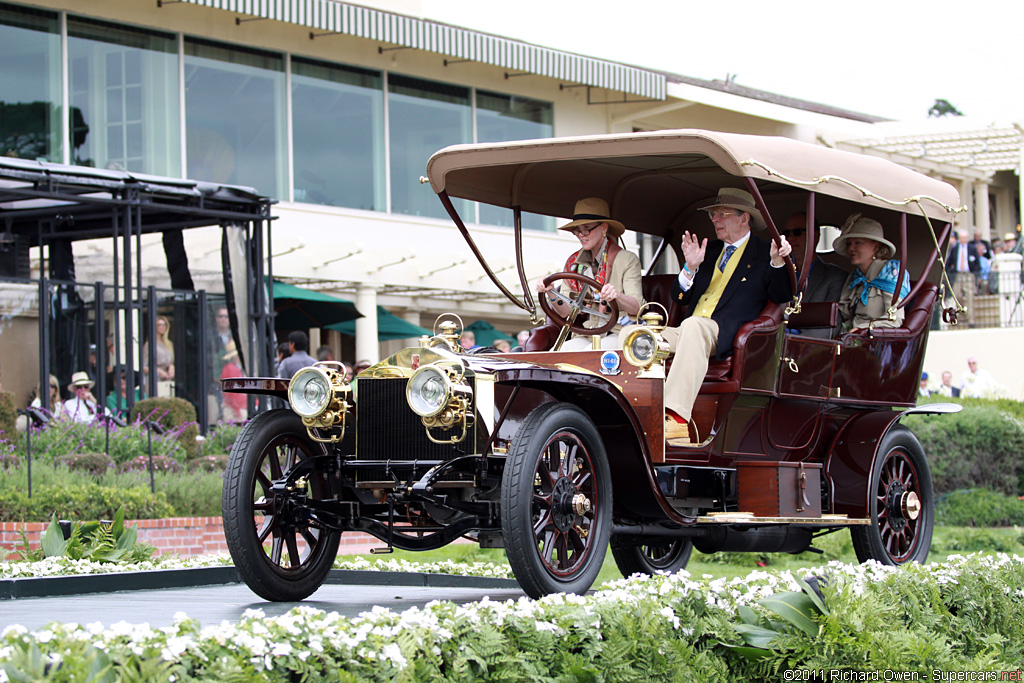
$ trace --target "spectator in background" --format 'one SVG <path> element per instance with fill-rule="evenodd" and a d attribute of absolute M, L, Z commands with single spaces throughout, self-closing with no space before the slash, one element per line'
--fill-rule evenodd
<path fill-rule="evenodd" d="M 113 414 L 123 420 L 127 420 L 130 408 L 128 399 L 127 374 L 123 366 L 116 366 L 114 373 L 115 380 L 117 384 L 111 387 L 111 390 L 107 397 L 106 402 L 107 409 Z M 141 400 L 141 396 L 137 386 L 134 391 L 133 405 Z"/>
<path fill-rule="evenodd" d="M 334 353 L 329 345 L 321 345 L 316 352 L 317 361 L 334 361 L 335 359 Z"/>
<path fill-rule="evenodd" d="M 977 279 L 981 269 L 981 265 L 976 247 L 968 241 L 969 235 L 968 230 L 961 229 L 956 232 L 957 242 L 950 247 L 945 264 L 945 270 L 952 284 L 952 294 L 967 310 L 968 325 L 973 327 L 975 321 L 974 304 L 974 295 L 977 285 Z"/>
<path fill-rule="evenodd" d="M 501 338 L 495 340 L 494 345 L 493 343 L 494 348 L 503 353 L 511 352 L 511 345 L 509 341 Z"/>
<path fill-rule="evenodd" d="M 517 333 L 517 342 L 520 347 L 525 348 L 526 343 L 529 338 L 530 334 L 531 334 L 529 330 L 523 330 Z"/>
<path fill-rule="evenodd" d="M 970 242 L 981 252 L 981 247 L 984 247 L 986 253 L 991 253 L 991 244 L 986 240 L 982 239 L 983 231 L 979 229 L 975 229 L 974 234 L 974 239 Z"/>
<path fill-rule="evenodd" d="M 477 347 L 474 332 L 470 330 L 464 330 L 460 337 L 459 343 L 462 348 L 467 351 Z"/>
<path fill-rule="evenodd" d="M 236 423 L 243 422 L 247 419 L 247 394 L 228 391 L 224 393 L 224 404 L 223 421 Z M 225 353 L 225 363 L 219 379 L 229 379 L 242 377 L 243 373 L 238 364 L 239 355 L 234 343 L 230 342 Z"/>
<path fill-rule="evenodd" d="M 983 295 L 988 293 L 988 281 L 990 276 L 992 261 L 992 255 L 984 242 L 978 241 L 976 245 L 979 257 L 980 267 L 980 271 L 978 276 L 977 293 Z"/>
<path fill-rule="evenodd" d="M 929 376 L 927 372 L 922 372 L 921 378 L 919 384 L 919 397 L 928 397 L 933 393 L 929 385 Z"/>
<path fill-rule="evenodd" d="M 173 345 L 170 339 L 170 324 L 168 319 L 162 315 L 157 317 L 155 325 L 156 329 L 156 342 L 155 346 L 157 377 L 158 381 L 174 380 L 174 354 Z M 144 364 L 149 362 L 149 342 L 143 344 L 143 356 L 142 360 Z M 148 377 L 149 369 L 144 366 L 143 375 Z"/>
<path fill-rule="evenodd" d="M 317 361 L 308 354 L 308 348 L 309 342 L 306 333 L 298 330 L 291 332 L 288 336 L 288 342 L 290 354 L 287 358 L 283 359 L 279 367 L 278 377 L 285 379 L 290 379 L 299 369 L 313 365 Z"/>
<path fill-rule="evenodd" d="M 87 373 L 82 371 L 73 373 L 71 382 L 68 386 L 68 391 L 73 393 L 74 397 L 65 402 L 63 407 L 65 417 L 81 423 L 89 423 L 95 420 L 98 416 L 111 414 L 106 408 L 101 408 L 91 392 L 95 382 L 90 379 Z"/>
<path fill-rule="evenodd" d="M 63 414 L 63 402 L 60 395 L 59 382 L 55 376 L 51 374 L 48 381 L 49 391 L 49 413 L 52 418 L 61 418 Z M 38 386 L 35 393 L 36 397 L 30 402 L 30 407 L 37 408 L 42 408 L 42 401 L 41 399 L 42 389 Z"/>
<path fill-rule="evenodd" d="M 979 398 L 987 396 L 1001 387 L 987 370 L 979 369 L 977 357 L 971 356 L 967 358 L 968 370 L 962 377 L 960 384 L 960 396 L 966 398 Z"/>
<path fill-rule="evenodd" d="M 354 365 L 353 370 L 353 374 L 357 375 L 364 370 L 370 367 L 372 364 L 369 360 L 360 360 Z"/>
<path fill-rule="evenodd" d="M 291 354 L 288 342 L 282 342 L 278 344 L 277 351 L 277 357 L 275 365 L 275 374 L 279 376 L 280 366 L 284 359 L 290 356 Z"/>
<path fill-rule="evenodd" d="M 1003 238 L 1004 248 L 1007 253 L 1011 253 L 1016 251 L 1016 247 L 1018 242 L 1018 238 L 1016 232 L 1007 232 Z"/>
<path fill-rule="evenodd" d="M 960 389 L 957 387 L 952 385 L 952 372 L 947 370 L 942 372 L 941 377 L 941 383 L 934 393 L 947 397 L 959 397 L 960 393 Z"/>
<path fill-rule="evenodd" d="M 352 364 L 343 361 L 342 364 L 344 371 L 346 381 L 351 382 L 354 376 L 354 373 Z"/>

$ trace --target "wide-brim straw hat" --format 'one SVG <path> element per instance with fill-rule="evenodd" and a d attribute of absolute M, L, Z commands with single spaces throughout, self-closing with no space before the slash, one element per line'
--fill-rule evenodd
<path fill-rule="evenodd" d="M 608 235 L 614 238 L 622 235 L 625 231 L 625 227 L 621 222 L 611 219 L 608 203 L 604 200 L 599 198 L 586 198 L 576 202 L 572 221 L 558 228 L 561 230 L 570 230 L 579 225 L 597 222 L 605 222 L 608 226 Z"/>
<path fill-rule="evenodd" d="M 876 220 L 864 217 L 860 213 L 851 215 L 845 222 L 840 235 L 833 243 L 834 251 L 847 256 L 847 240 L 854 238 L 869 239 L 877 242 L 886 248 L 885 253 L 880 253 L 876 256 L 881 259 L 889 259 L 897 252 L 894 245 L 884 237 L 882 225 Z"/>
<path fill-rule="evenodd" d="M 750 223 L 752 228 L 763 229 L 766 225 L 761 213 L 757 208 L 752 195 L 748 192 L 733 188 L 724 188 L 719 190 L 718 195 L 713 203 L 699 208 L 705 211 L 712 211 L 717 208 L 727 208 L 748 213 L 751 217 Z"/>
<path fill-rule="evenodd" d="M 68 386 L 68 391 L 74 392 L 78 387 L 83 387 L 91 389 L 95 384 L 95 382 L 91 380 L 86 372 L 77 372 L 72 374 L 71 382 Z"/>
<path fill-rule="evenodd" d="M 1016 232 L 1008 232 L 1003 237 L 1004 241 L 1017 240 L 1018 236 Z"/>

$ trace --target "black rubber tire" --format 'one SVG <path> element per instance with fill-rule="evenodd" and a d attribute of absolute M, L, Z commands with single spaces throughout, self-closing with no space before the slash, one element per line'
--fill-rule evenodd
<path fill-rule="evenodd" d="M 502 479 L 501 500 L 502 531 L 510 567 L 524 591 L 533 598 L 560 592 L 582 594 L 589 590 L 599 574 L 607 549 L 611 526 L 612 504 L 611 478 L 603 442 L 591 420 L 576 406 L 564 403 L 549 403 L 533 409 L 512 441 Z M 590 510 L 580 514 L 568 503 L 582 494 L 590 503 Z"/>
<path fill-rule="evenodd" d="M 934 523 L 934 498 L 930 471 L 923 449 L 915 436 L 903 426 L 896 426 L 883 437 L 868 482 L 871 525 L 851 527 L 853 546 L 859 561 L 875 560 L 886 565 L 901 565 L 912 561 L 922 563 L 926 560 L 930 547 Z M 915 520 L 902 513 L 898 502 L 901 492 L 914 493 L 920 502 L 920 512 Z"/>
<path fill-rule="evenodd" d="M 272 513 L 270 483 L 285 474 L 300 460 L 322 454 L 323 448 L 309 438 L 300 418 L 289 410 L 274 410 L 257 415 L 247 424 L 236 440 L 225 471 L 222 504 L 224 529 L 227 546 L 239 574 L 254 593 L 269 601 L 296 601 L 305 599 L 319 588 L 327 577 L 337 554 L 341 533 L 321 528 L 307 522 L 285 528 Z M 309 477 L 309 497 L 316 500 L 325 496 L 322 484 L 314 477 Z M 269 539 L 270 548 L 263 546 Z M 306 545 L 300 549 L 300 541 Z"/>
<path fill-rule="evenodd" d="M 667 543 L 655 544 L 632 544 L 612 542 L 611 549 L 616 565 L 625 578 L 637 574 L 653 575 L 657 572 L 674 573 L 686 568 L 693 550 L 692 540 L 678 539 Z"/>

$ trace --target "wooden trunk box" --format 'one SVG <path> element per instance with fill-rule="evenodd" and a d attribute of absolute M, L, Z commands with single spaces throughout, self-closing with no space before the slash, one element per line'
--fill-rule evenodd
<path fill-rule="evenodd" d="M 752 513 L 759 517 L 789 517 L 816 518 L 821 516 L 821 477 L 822 465 L 814 463 L 767 461 L 747 462 L 736 462 L 739 511 Z"/>

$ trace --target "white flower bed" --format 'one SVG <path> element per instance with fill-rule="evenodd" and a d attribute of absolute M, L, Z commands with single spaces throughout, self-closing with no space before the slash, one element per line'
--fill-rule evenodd
<path fill-rule="evenodd" d="M 163 556 L 143 562 L 131 564 L 93 562 L 88 560 L 74 560 L 64 557 L 49 558 L 36 562 L 0 562 L 0 579 L 112 573 L 131 571 L 173 570 L 206 567 L 230 566 L 232 562 L 227 552 L 215 555 L 183 557 Z M 513 578 L 509 566 L 483 562 L 471 563 L 461 563 L 450 560 L 430 563 L 420 563 L 394 559 L 369 561 L 363 558 L 346 559 L 342 556 L 335 560 L 334 569 L 427 573 L 435 573 L 496 578 Z"/>
<path fill-rule="evenodd" d="M 122 622 L 105 627 L 100 624 L 55 624 L 34 632 L 14 625 L 0 633 L 0 662 L 34 644 L 53 662 L 59 662 L 65 653 L 76 652 L 80 658 L 90 645 L 122 661 L 126 658 L 160 659 L 200 668 L 213 667 L 226 660 L 258 672 L 300 672 L 317 662 L 340 663 L 353 673 L 370 664 L 385 676 L 400 674 L 419 657 L 440 659 L 443 652 L 467 648 L 466 641 L 505 629 L 535 632 L 538 636 L 558 639 L 589 629 L 599 637 L 605 608 L 639 608 L 652 613 L 685 641 L 694 633 L 679 617 L 697 601 L 728 614 L 775 593 L 800 589 L 791 572 L 754 572 L 745 577 L 732 579 L 694 578 L 685 571 L 652 577 L 636 576 L 607 584 L 605 589 L 583 596 L 555 594 L 541 599 L 497 602 L 486 599 L 463 606 L 437 601 L 399 613 L 378 607 L 353 619 L 302 605 L 279 617 L 267 617 L 259 610 L 248 610 L 239 622 L 203 627 L 180 612 L 171 627 L 159 628 Z M 1001 567 L 1018 573 L 1024 561 L 1020 556 L 953 556 L 943 563 L 893 568 L 871 562 L 860 565 L 847 565 L 836 562 L 810 570 L 819 576 L 827 575 L 829 584 L 841 593 L 861 594 L 865 591 L 908 576 L 918 585 L 949 586 L 969 574 L 997 576 Z M 392 567 L 409 572 L 420 565 L 391 561 Z M 0 683 L 8 679 L 0 669 Z"/>

